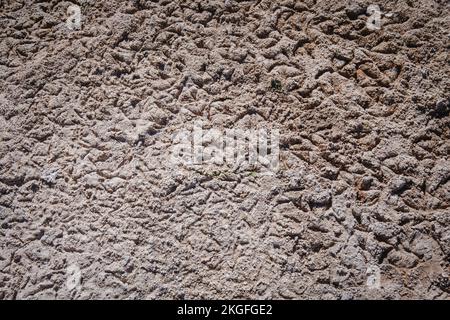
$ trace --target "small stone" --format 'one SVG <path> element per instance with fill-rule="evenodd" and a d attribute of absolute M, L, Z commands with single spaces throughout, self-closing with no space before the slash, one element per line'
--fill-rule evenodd
<path fill-rule="evenodd" d="M 410 253 L 397 251 L 391 251 L 388 255 L 388 262 L 398 267 L 405 268 L 411 268 L 415 267 L 418 263 L 418 258 L 414 255 Z"/>
<path fill-rule="evenodd" d="M 370 227 L 371 230 L 377 238 L 381 240 L 386 241 L 395 236 L 399 233 L 399 228 L 395 225 L 382 222 L 373 223 Z"/>
<path fill-rule="evenodd" d="M 336 180 L 338 176 L 339 172 L 339 171 L 337 168 L 333 167 L 324 167 L 322 170 L 322 176 L 328 179 L 332 180 Z"/>
<path fill-rule="evenodd" d="M 405 191 L 408 187 L 411 181 L 405 178 L 401 177 L 400 178 L 396 178 L 392 180 L 391 185 L 391 193 L 394 194 L 400 194 Z"/>
<path fill-rule="evenodd" d="M 357 19 L 359 15 L 361 15 L 365 14 L 366 10 L 364 7 L 357 4 L 354 4 L 347 8 L 346 9 L 346 13 L 347 17 L 351 20 L 355 20 Z"/>
<path fill-rule="evenodd" d="M 367 176 L 368 177 L 364 177 L 361 182 L 361 189 L 364 190 L 369 190 L 371 186 L 373 181 L 373 177 Z"/>
<path fill-rule="evenodd" d="M 310 194 L 309 203 L 311 207 L 327 207 L 331 205 L 332 200 L 332 196 L 330 192 L 328 191 L 324 191 L 316 193 L 315 193 L 311 195 Z"/>
<path fill-rule="evenodd" d="M 432 113 L 435 117 L 442 118 L 448 116 L 450 112 L 450 98 L 446 98 L 448 99 L 443 99 L 438 101 L 435 106 L 434 111 L 433 109 Z"/>

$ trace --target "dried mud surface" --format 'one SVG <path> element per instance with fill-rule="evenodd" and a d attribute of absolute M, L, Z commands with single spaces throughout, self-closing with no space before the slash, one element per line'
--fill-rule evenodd
<path fill-rule="evenodd" d="M 68 30 L 66 11 L 71 2 L 1 1 L 0 19 L 0 299 L 179 298 L 369 299 L 374 298 L 405 299 L 415 298 L 448 299 L 450 291 L 449 266 L 450 243 L 449 80 L 450 4 L 446 1 L 374 1 L 384 12 L 382 30 L 370 31 L 366 26 L 368 1 L 214 1 L 78 1 L 82 14 L 82 30 Z M 201 119 L 206 126 L 217 128 L 279 127 L 281 131 L 280 171 L 272 177 L 249 170 L 211 172 L 203 168 L 170 168 L 166 157 L 173 133 Z M 67 286 L 67 269 L 74 264 L 81 270 L 81 282 L 74 290 Z M 380 268 L 381 287 L 367 287 L 368 268 Z M 282 85 L 274 91 L 271 85 L 274 78 Z"/>

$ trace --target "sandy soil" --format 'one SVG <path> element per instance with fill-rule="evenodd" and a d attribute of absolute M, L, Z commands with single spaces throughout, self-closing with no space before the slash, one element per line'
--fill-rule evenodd
<path fill-rule="evenodd" d="M 81 30 L 67 28 L 67 9 L 71 2 L 1 1 L 0 26 L 0 299 L 174 298 L 318 298 L 331 299 L 402 298 L 449 299 L 450 289 L 450 169 L 449 152 L 450 58 L 450 6 L 447 1 L 427 0 L 372 1 L 383 11 L 381 30 L 370 30 L 367 26 L 369 1 L 288 0 L 282 1 L 113 1 L 83 0 L 73 2 L 81 7 Z M 277 127 L 281 131 L 279 172 L 271 176 L 259 174 L 258 169 L 174 168 L 166 158 L 175 131 L 190 128 L 199 119 L 209 128 L 234 128 Z"/>

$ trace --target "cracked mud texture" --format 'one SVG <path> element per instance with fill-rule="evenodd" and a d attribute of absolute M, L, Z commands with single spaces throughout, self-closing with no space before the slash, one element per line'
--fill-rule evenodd
<path fill-rule="evenodd" d="M 450 6 L 448 1 L 312 1 L 141 1 L 1 1 L 0 18 L 0 299 L 177 298 L 372 299 L 449 299 L 450 215 L 449 107 L 450 91 Z M 191 128 L 195 120 L 202 120 L 206 128 L 280 128 L 280 170 L 273 176 L 260 175 L 257 168 L 232 171 L 224 167 L 212 172 L 206 167 L 173 169 L 166 156 L 175 131 Z M 379 4 L 383 13 L 381 30 L 371 31 L 366 27 L 368 4 Z M 82 29 L 68 30 L 66 10 L 72 3 L 81 7 Z M 380 288 L 367 286 L 368 269 L 380 268 Z M 73 265 L 81 270 L 81 281 L 75 289 L 67 285 Z"/>

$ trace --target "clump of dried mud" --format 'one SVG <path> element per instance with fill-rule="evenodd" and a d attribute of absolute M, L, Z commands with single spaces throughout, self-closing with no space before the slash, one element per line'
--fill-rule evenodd
<path fill-rule="evenodd" d="M 338 299 L 377 298 L 449 299 L 450 211 L 449 112 L 450 82 L 449 51 L 450 7 L 447 1 L 376 1 L 383 13 L 381 30 L 370 31 L 366 26 L 368 1 L 214 1 L 74 1 L 81 9 L 82 29 L 70 30 L 66 25 L 68 2 L 12 1 L 2 1 L 0 21 L 0 299 L 27 298 L 315 298 Z M 259 175 L 257 171 L 226 171 L 212 174 L 206 170 L 174 169 L 167 165 L 166 150 L 170 147 L 172 134 L 201 120 L 211 128 L 242 128 L 277 126 L 281 133 L 280 169 L 275 176 Z M 379 270 L 379 286 L 366 283 Z"/>

